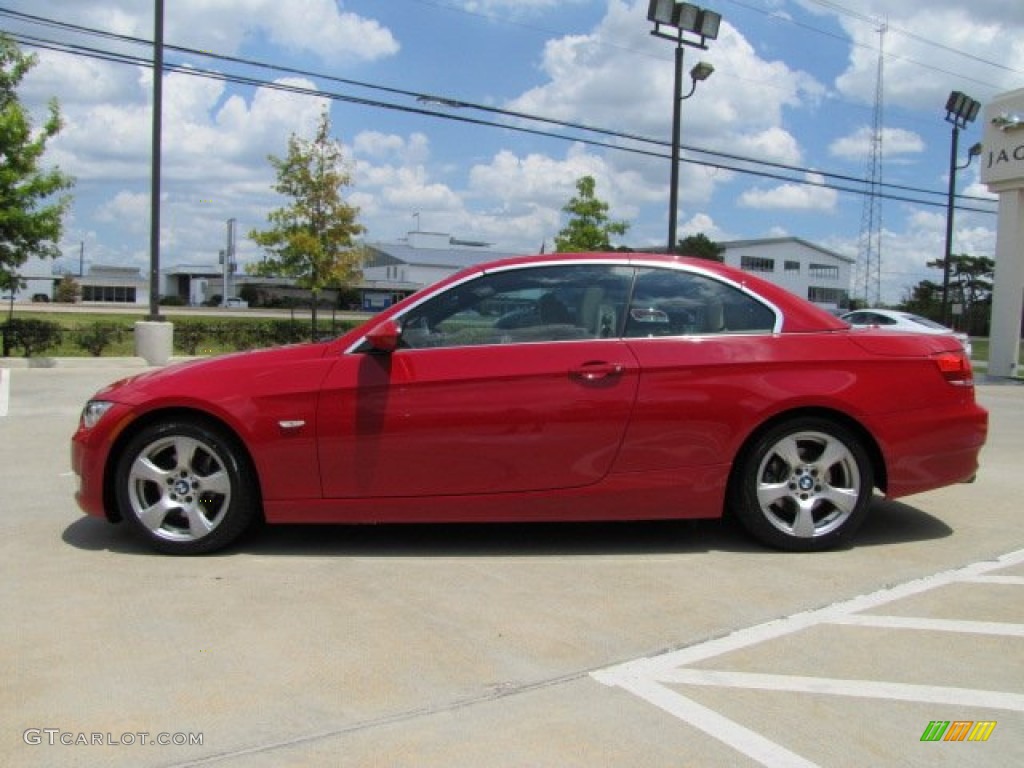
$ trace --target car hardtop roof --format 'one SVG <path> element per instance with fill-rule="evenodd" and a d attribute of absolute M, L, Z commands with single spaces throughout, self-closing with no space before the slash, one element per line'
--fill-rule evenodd
<path fill-rule="evenodd" d="M 671 254 L 626 251 L 616 252 L 595 252 L 560 252 L 509 257 L 490 262 L 477 264 L 476 268 L 484 271 L 519 265 L 554 263 L 570 261 L 590 262 L 599 261 L 617 261 L 621 262 L 644 261 L 656 261 L 667 264 L 678 263 L 700 266 L 705 265 L 723 266 L 720 262 L 715 262 L 690 256 Z"/>
<path fill-rule="evenodd" d="M 782 311 L 785 320 L 784 331 L 801 332 L 849 329 L 849 324 L 833 315 L 825 309 L 771 282 L 736 267 L 712 260 L 673 254 L 642 252 L 573 252 L 531 255 L 507 258 L 470 267 L 449 278 L 452 282 L 474 273 L 484 273 L 517 266 L 552 264 L 571 262 L 617 262 L 635 265 L 644 264 L 679 265 L 717 275 L 750 290 L 773 304 Z"/>
<path fill-rule="evenodd" d="M 450 286 L 478 275 L 513 267 L 578 262 L 600 263 L 605 262 L 634 265 L 678 265 L 720 277 L 754 293 L 770 303 L 781 312 L 783 319 L 782 333 L 796 333 L 849 330 L 850 325 L 822 308 L 775 284 L 732 266 L 705 259 L 660 253 L 630 252 L 580 252 L 544 254 L 506 258 L 467 267 L 423 288 L 388 308 L 370 322 L 376 322 L 400 315 L 429 295 L 445 290 Z M 360 326 L 339 338 L 340 347 L 347 349 L 353 339 L 359 338 L 366 330 L 364 326 Z"/>

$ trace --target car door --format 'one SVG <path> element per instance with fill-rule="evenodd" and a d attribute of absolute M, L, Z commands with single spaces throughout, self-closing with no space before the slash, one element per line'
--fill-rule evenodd
<path fill-rule="evenodd" d="M 749 412 L 765 399 L 762 364 L 769 362 L 777 317 L 774 310 L 738 287 L 709 276 L 680 269 L 640 268 L 626 317 L 625 337 L 642 370 L 636 408 L 615 469 L 619 472 L 677 471 L 680 484 L 706 476 L 687 472 L 686 468 L 714 467 L 729 462 L 735 441 L 748 427 Z"/>
<path fill-rule="evenodd" d="M 636 359 L 618 335 L 632 270 L 624 265 L 579 264 L 519 267 L 486 274 L 449 288 L 412 308 L 401 317 L 402 346 L 387 356 L 357 350 L 347 354 L 334 366 L 322 393 L 318 419 L 319 453 L 324 494 L 329 498 L 403 497 L 536 491 L 583 486 L 598 482 L 607 472 L 618 451 L 636 397 L 638 374 Z"/>

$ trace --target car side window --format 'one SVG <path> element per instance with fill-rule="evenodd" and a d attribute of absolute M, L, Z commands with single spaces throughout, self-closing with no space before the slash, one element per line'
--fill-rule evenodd
<path fill-rule="evenodd" d="M 708 276 L 672 269 L 650 268 L 639 270 L 629 308 L 624 335 L 628 337 L 642 337 L 696 335 L 741 332 L 772 332 L 775 326 L 775 314 L 769 307 L 739 289 Z"/>
<path fill-rule="evenodd" d="M 409 311 L 400 320 L 402 331 L 400 347 L 410 349 L 559 341 L 618 337 L 623 320 L 625 301 L 633 271 L 626 266 L 577 264 L 512 269 L 491 273 L 452 287 Z"/>

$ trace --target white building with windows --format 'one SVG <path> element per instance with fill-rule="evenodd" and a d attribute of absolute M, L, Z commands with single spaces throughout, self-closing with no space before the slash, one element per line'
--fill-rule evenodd
<path fill-rule="evenodd" d="M 403 242 L 394 244 L 372 244 L 367 247 L 369 259 L 363 269 L 364 280 L 361 286 L 364 309 L 377 310 L 464 267 L 485 261 L 522 254 L 490 250 L 486 243 L 463 241 L 446 234 L 411 231 Z M 827 309 L 848 308 L 855 259 L 851 258 L 796 237 L 782 237 L 721 242 L 725 263 L 755 274 Z"/>
<path fill-rule="evenodd" d="M 363 279 L 360 285 L 363 309 L 370 311 L 380 310 L 423 287 L 427 286 L 464 268 L 478 263 L 524 254 L 513 252 L 491 250 L 489 243 L 459 239 L 445 233 L 415 231 L 408 233 L 404 241 L 397 243 L 373 243 L 366 246 L 368 258 L 362 269 Z"/>
<path fill-rule="evenodd" d="M 456 238 L 449 234 L 415 231 L 397 243 L 371 243 L 366 245 L 367 260 L 362 268 L 363 278 L 357 286 L 363 311 L 377 311 L 465 267 L 487 261 L 526 254 L 492 249 L 489 243 Z M 720 242 L 724 262 L 768 280 L 827 309 L 848 309 L 855 260 L 797 237 L 781 237 Z M 82 289 L 81 301 L 89 303 L 124 303 L 142 305 L 148 300 L 148 281 L 139 268 L 95 265 L 76 279 Z M 177 296 L 189 304 L 199 304 L 222 291 L 222 279 L 219 266 L 177 266 L 164 269 L 161 278 L 161 295 Z M 52 298 L 53 285 L 60 279 L 51 262 L 35 259 L 26 264 L 21 273 L 27 285 L 15 295 L 15 300 L 27 300 L 37 292 Z M 232 280 L 233 296 L 244 284 L 255 284 L 271 293 L 287 295 L 290 289 L 298 295 L 307 293 L 292 288 L 294 281 L 283 278 L 255 278 L 239 275 Z"/>
<path fill-rule="evenodd" d="M 801 297 L 828 309 L 848 308 L 855 259 L 818 246 L 796 237 L 785 237 L 722 242 L 724 263 L 750 272 L 770 281 Z"/>
<path fill-rule="evenodd" d="M 75 278 L 81 287 L 81 303 L 111 303 L 145 305 L 148 301 L 148 280 L 143 277 L 139 268 L 101 265 L 92 265 L 85 275 Z"/>

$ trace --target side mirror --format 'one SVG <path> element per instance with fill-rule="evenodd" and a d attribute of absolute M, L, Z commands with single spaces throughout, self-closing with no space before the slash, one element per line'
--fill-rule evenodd
<path fill-rule="evenodd" d="M 366 335 L 366 341 L 370 344 L 371 352 L 389 354 L 395 351 L 398 347 L 401 334 L 401 328 L 395 320 L 389 319 L 381 322 L 372 328 Z"/>

